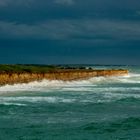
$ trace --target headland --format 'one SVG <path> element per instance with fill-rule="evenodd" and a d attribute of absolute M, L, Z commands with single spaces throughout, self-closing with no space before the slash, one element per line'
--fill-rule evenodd
<path fill-rule="evenodd" d="M 48 65 L 0 65 L 0 85 L 12 84 L 21 83 L 27 83 L 35 81 L 40 81 L 44 79 L 51 80 L 57 80 L 70 81 L 75 80 L 86 79 L 94 77 L 105 76 L 121 76 L 128 75 L 128 70 L 124 69 L 115 69 L 99 70 L 91 68 L 81 67 L 67 67 Z"/>

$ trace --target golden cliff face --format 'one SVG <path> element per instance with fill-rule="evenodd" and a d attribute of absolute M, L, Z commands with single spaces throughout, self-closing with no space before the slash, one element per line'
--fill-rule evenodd
<path fill-rule="evenodd" d="M 119 76 L 128 75 L 128 70 L 65 70 L 67 71 L 63 70 L 62 71 L 46 73 L 23 73 L 17 74 L 19 73 L 14 73 L 0 74 L 0 85 L 10 84 L 21 83 L 26 83 L 34 81 L 39 81 L 44 79 L 53 80 L 60 80 L 69 81 L 74 80 L 85 79 L 93 77 L 104 76 Z"/>

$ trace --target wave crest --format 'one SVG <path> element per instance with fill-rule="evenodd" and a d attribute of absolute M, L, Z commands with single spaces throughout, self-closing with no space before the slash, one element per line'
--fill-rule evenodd
<path fill-rule="evenodd" d="M 89 90 L 89 87 L 93 87 L 97 86 L 101 84 L 123 83 L 135 83 L 139 84 L 140 82 L 140 74 L 132 74 L 132 73 L 127 76 L 108 77 L 94 77 L 89 79 L 83 80 L 71 81 L 67 81 L 51 80 L 53 81 L 45 80 L 45 79 L 41 81 L 36 81 L 28 83 L 18 84 L 11 85 L 7 85 L 0 87 L 0 93 L 3 92 L 23 91 L 49 91 L 53 89 L 63 88 L 67 88 L 67 90 L 71 90 L 73 87 L 73 90 L 77 91 L 78 90 L 78 86 L 83 92 L 85 88 L 88 90 Z M 81 88 L 84 87 L 84 89 Z"/>

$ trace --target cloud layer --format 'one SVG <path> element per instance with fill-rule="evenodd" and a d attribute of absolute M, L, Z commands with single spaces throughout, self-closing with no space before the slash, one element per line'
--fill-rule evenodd
<path fill-rule="evenodd" d="M 139 53 L 140 49 L 135 49 L 140 47 L 140 11 L 140 2 L 137 0 L 88 0 L 39 0 L 0 0 L 0 52 L 1 62 L 6 59 L 8 60 L 3 62 L 9 62 L 20 60 L 25 62 L 25 63 L 32 59 L 31 64 L 33 61 L 38 62 L 42 62 L 44 58 L 50 60 L 52 63 L 57 61 L 61 62 L 63 60 L 70 63 L 77 62 L 92 62 L 92 59 L 96 61 L 94 63 L 102 62 L 107 63 L 115 62 L 117 64 L 122 62 L 125 63 L 134 62 L 140 59 Z M 7 51 L 10 47 L 9 53 L 8 55 Z M 125 47 L 128 49 L 120 49 Z M 12 57 L 17 56 L 16 59 Z M 114 48 L 120 48 L 115 50 Z M 12 56 L 9 58 L 7 57 Z"/>
<path fill-rule="evenodd" d="M 56 4 L 69 5 L 73 5 L 75 3 L 74 0 L 56 0 L 54 1 Z"/>
<path fill-rule="evenodd" d="M 3 7 L 10 8 L 8 7 L 17 6 L 28 6 L 34 2 L 36 1 L 34 0 L 0 0 L 0 6 Z"/>
<path fill-rule="evenodd" d="M 31 25 L 27 24 L 20 24 L 12 22 L 0 22 L 0 34 L 1 38 L 24 38 L 41 39 L 62 40 L 76 39 L 95 40 L 123 40 L 139 40 L 140 38 L 140 27 L 139 29 L 140 22 L 125 21 L 119 21 L 101 20 L 81 19 L 79 20 L 51 20 L 40 23 L 32 24 Z"/>

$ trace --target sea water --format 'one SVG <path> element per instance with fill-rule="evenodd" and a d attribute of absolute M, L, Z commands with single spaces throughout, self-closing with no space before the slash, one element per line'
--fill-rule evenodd
<path fill-rule="evenodd" d="M 140 67 L 136 66 L 124 66 L 118 67 L 108 66 L 96 67 L 98 69 L 124 68 L 130 71 L 129 75 L 125 76 L 109 77 L 96 77 L 84 80 L 74 81 L 69 82 L 59 81 L 51 81 L 45 80 L 38 82 L 34 82 L 27 84 L 23 84 L 7 85 L 0 87 L 0 140 L 140 140 Z"/>

